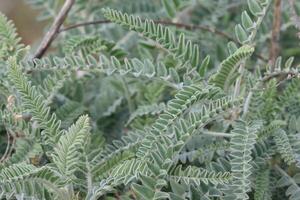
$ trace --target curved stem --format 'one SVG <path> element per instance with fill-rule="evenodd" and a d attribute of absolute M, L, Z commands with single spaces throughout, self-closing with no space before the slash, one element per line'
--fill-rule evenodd
<path fill-rule="evenodd" d="M 7 139 L 7 144 L 6 149 L 0 160 L 0 163 L 5 161 L 6 160 L 8 155 L 10 151 L 11 144 L 10 143 L 10 135 L 8 130 L 6 131 Z"/>
<path fill-rule="evenodd" d="M 121 76 L 121 80 L 123 84 L 124 88 L 124 94 L 127 101 L 130 114 L 134 111 L 134 106 L 132 100 L 131 102 L 131 97 L 129 89 L 128 84 L 123 76 L 122 78 Z"/>

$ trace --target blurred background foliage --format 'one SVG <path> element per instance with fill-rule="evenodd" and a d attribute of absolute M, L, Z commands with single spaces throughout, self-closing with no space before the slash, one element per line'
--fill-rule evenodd
<path fill-rule="evenodd" d="M 33 45 L 43 36 L 45 27 L 49 22 L 45 21 L 37 21 L 36 18 L 38 14 L 38 11 L 33 9 L 27 4 L 22 0 L 0 0 L 0 12 L 4 13 L 9 19 L 13 20 L 17 28 L 18 33 L 22 39 L 22 43 L 26 44 L 27 45 Z"/>

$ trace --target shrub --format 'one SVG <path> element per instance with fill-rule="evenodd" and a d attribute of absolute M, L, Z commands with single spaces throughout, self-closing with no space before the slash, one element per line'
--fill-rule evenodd
<path fill-rule="evenodd" d="M 299 61 L 298 40 L 293 35 L 299 27 L 300 4 L 290 0 L 288 5 L 279 0 L 213 1 L 164 0 L 160 1 L 96 1 L 66 0 L 63 6 L 51 1 L 30 1 L 29 4 L 41 10 L 40 20 L 53 21 L 39 47 L 31 49 L 21 42 L 13 22 L 0 14 L 0 98 L 1 110 L 0 114 L 2 145 L 0 165 L 0 199 L 170 199 L 174 200 L 195 199 L 253 200 L 280 199 L 299 199 L 300 153 L 299 137 L 300 125 L 300 98 Z M 46 53 L 51 44 L 54 50 Z"/>

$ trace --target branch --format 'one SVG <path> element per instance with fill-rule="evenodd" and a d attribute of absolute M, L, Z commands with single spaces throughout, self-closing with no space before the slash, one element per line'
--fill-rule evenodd
<path fill-rule="evenodd" d="M 270 54 L 269 58 L 271 63 L 271 72 L 273 72 L 275 67 L 275 62 L 280 50 L 279 45 L 280 32 L 281 24 L 281 0 L 275 0 L 274 9 L 274 13 L 272 29 L 271 42 Z"/>
<path fill-rule="evenodd" d="M 205 31 L 210 32 L 225 38 L 241 45 L 242 45 L 239 41 L 235 39 L 226 33 L 211 27 L 203 25 L 187 24 L 180 23 L 163 20 L 153 20 L 154 23 L 157 24 L 167 25 L 174 26 L 178 28 L 183 28 L 187 30 L 194 30 L 199 29 Z M 95 21 L 85 22 L 72 25 L 66 27 L 59 30 L 59 33 L 73 29 L 85 26 L 93 25 L 104 24 L 113 23 L 109 20 L 97 20 Z M 266 62 L 269 61 L 261 55 L 257 54 L 254 54 L 256 57 Z"/>
<path fill-rule="evenodd" d="M 270 73 L 270 74 L 266 76 L 261 79 L 262 82 L 266 82 L 273 78 L 279 77 L 279 78 L 283 80 L 283 79 L 288 78 L 288 79 L 296 77 L 299 77 L 300 79 L 300 73 L 297 71 L 282 71 L 278 72 Z"/>
<path fill-rule="evenodd" d="M 12 149 L 11 139 L 9 131 L 8 130 L 6 131 L 7 135 L 7 144 L 6 149 L 4 153 L 0 159 L 0 163 L 4 162 L 9 156 L 10 149 Z"/>
<path fill-rule="evenodd" d="M 102 24 L 113 23 L 109 20 L 97 20 L 95 21 L 85 22 L 72 25 L 68 26 L 66 26 L 66 27 L 59 30 L 58 33 L 59 33 L 73 29 L 78 28 L 83 26 L 94 25 Z"/>
<path fill-rule="evenodd" d="M 42 41 L 36 52 L 33 57 L 34 58 L 41 58 L 49 47 L 57 35 L 61 26 L 66 18 L 71 8 L 75 1 L 76 0 L 66 0 L 62 8 L 55 19 L 49 30 L 42 40 Z"/>
<path fill-rule="evenodd" d="M 186 24 L 173 22 L 169 21 L 161 20 L 154 20 L 152 21 L 156 24 L 159 24 L 175 26 L 178 28 L 184 28 L 188 30 L 192 30 L 199 29 L 213 33 L 214 33 L 223 37 L 224 37 L 229 40 L 233 40 L 233 41 L 237 42 L 236 40 L 227 34 L 223 32 L 207 26 L 203 25 Z M 113 23 L 109 20 L 96 20 L 98 21 L 93 21 L 80 23 L 68 26 L 58 31 L 60 32 L 58 33 L 70 30 L 76 28 L 84 26 L 101 24 Z"/>
<path fill-rule="evenodd" d="M 206 135 L 214 136 L 219 137 L 225 137 L 229 138 L 233 136 L 232 134 L 228 133 L 218 132 L 212 131 L 204 130 L 202 133 Z"/>

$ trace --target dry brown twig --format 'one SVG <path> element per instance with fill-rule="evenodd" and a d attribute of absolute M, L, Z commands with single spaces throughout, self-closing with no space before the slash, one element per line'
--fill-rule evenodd
<path fill-rule="evenodd" d="M 188 30 L 192 30 L 199 29 L 213 33 L 214 33 L 223 37 L 229 40 L 231 40 L 237 42 L 234 38 L 223 32 L 214 28 L 203 25 L 186 24 L 175 22 L 168 21 L 164 20 L 153 20 L 154 23 L 158 24 L 175 26 L 178 28 L 183 28 Z M 113 23 L 109 20 L 97 20 L 95 21 L 85 22 L 72 25 L 66 27 L 59 30 L 59 33 L 73 29 L 85 26 L 92 25 L 104 24 Z"/>
<path fill-rule="evenodd" d="M 62 8 L 55 19 L 49 30 L 43 38 L 41 43 L 33 57 L 34 58 L 41 58 L 50 46 L 52 42 L 55 38 L 59 32 L 59 30 L 61 26 L 65 20 L 69 12 L 75 1 L 76 0 L 66 0 Z"/>
<path fill-rule="evenodd" d="M 266 82 L 273 78 L 279 78 L 280 80 L 288 78 L 286 79 L 289 79 L 295 77 L 300 77 L 300 72 L 296 71 L 281 71 L 277 72 L 274 72 L 267 75 L 261 79 L 262 82 Z"/>
<path fill-rule="evenodd" d="M 274 7 L 274 13 L 272 31 L 271 39 L 270 56 L 269 56 L 271 68 L 271 72 L 273 72 L 275 67 L 275 62 L 280 50 L 279 43 L 280 36 L 281 22 L 281 0 L 275 0 Z"/>
<path fill-rule="evenodd" d="M 6 129 L 7 131 L 6 130 L 7 138 L 7 144 L 6 149 L 4 153 L 0 159 L 0 163 L 2 163 L 6 161 L 10 156 L 11 155 L 14 148 L 15 140 L 15 138 L 10 129 Z"/>
<path fill-rule="evenodd" d="M 180 23 L 163 20 L 153 20 L 154 23 L 158 24 L 174 26 L 178 28 L 183 28 L 187 30 L 194 30 L 199 29 L 201 30 L 210 32 L 225 38 L 229 40 L 230 41 L 234 41 L 234 42 L 239 44 L 242 45 L 240 42 L 226 33 L 212 27 L 207 26 L 203 25 L 187 24 Z M 95 21 L 85 22 L 72 25 L 66 27 L 59 30 L 59 33 L 63 32 L 77 28 L 91 25 L 95 25 L 112 23 L 111 21 L 107 20 L 97 20 Z M 268 61 L 266 58 L 259 54 L 256 54 L 255 52 L 255 56 L 260 59 L 266 62 Z"/>

